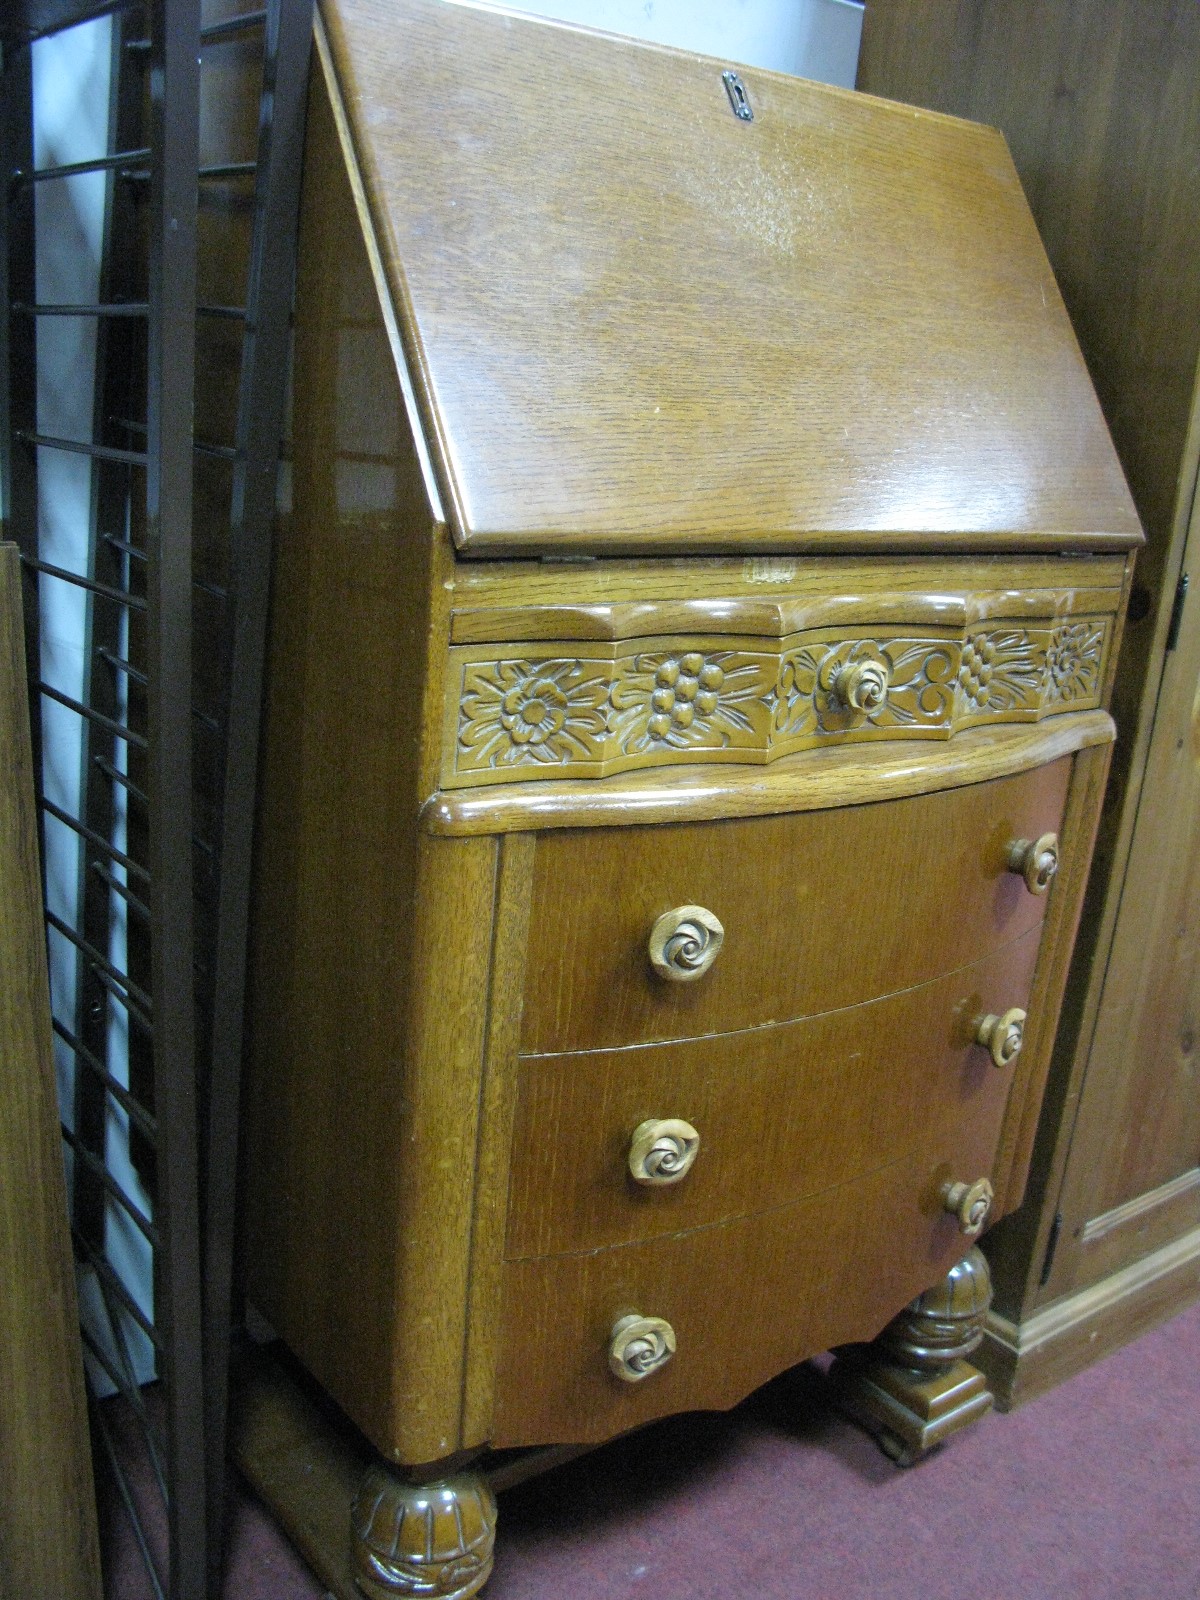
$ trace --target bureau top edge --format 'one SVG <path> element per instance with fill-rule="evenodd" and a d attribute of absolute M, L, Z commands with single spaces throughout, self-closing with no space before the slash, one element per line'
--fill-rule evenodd
<path fill-rule="evenodd" d="M 450 528 L 458 556 L 465 561 L 592 558 L 677 557 L 683 553 L 706 557 L 751 556 L 852 556 L 858 554 L 893 556 L 924 554 L 946 558 L 1031 553 L 1083 556 L 1136 550 L 1146 543 L 1140 524 L 1101 530 L 1003 526 L 945 526 L 909 525 L 901 517 L 895 526 L 856 528 L 840 525 L 741 523 L 732 517 L 726 525 L 675 523 L 668 508 L 657 523 L 623 529 L 612 525 L 535 526 L 531 525 L 474 529 L 467 540 L 452 518 Z"/>
<path fill-rule="evenodd" d="M 1068 550 L 1126 549 L 1142 541 L 1140 526 L 1045 253 L 1003 138 L 993 130 L 796 79 L 744 69 L 755 120 L 733 117 L 718 61 L 442 0 L 323 0 L 319 84 L 329 96 L 360 226 L 374 256 L 400 384 L 459 554 L 473 556 Z"/>

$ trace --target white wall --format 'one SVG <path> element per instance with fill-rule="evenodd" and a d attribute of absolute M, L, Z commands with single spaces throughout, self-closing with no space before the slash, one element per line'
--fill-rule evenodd
<path fill-rule="evenodd" d="M 854 87 L 864 5 L 857 0 L 544 0 L 540 3 L 508 0 L 509 8 L 698 51 L 737 64 L 751 65 Z"/>
<path fill-rule="evenodd" d="M 94 159 L 108 152 L 112 20 L 106 17 L 37 41 L 31 51 L 35 167 L 48 167 Z M 97 300 L 108 175 L 97 173 L 44 182 L 35 189 L 36 292 L 38 303 L 87 304 Z M 92 441 L 97 325 L 92 317 L 42 317 L 37 325 L 37 427 L 44 434 L 85 442 Z M 38 451 L 38 536 L 41 559 L 71 572 L 89 575 L 94 468 L 84 455 L 43 448 Z M 86 593 L 79 588 L 45 575 L 39 581 L 42 680 L 78 701 L 86 701 L 89 639 Z M 41 701 L 44 794 L 70 815 L 79 815 L 82 778 L 82 726 L 78 715 L 45 696 Z M 105 1216 L 105 1251 L 109 1262 L 146 1314 L 153 1317 L 152 1259 L 149 1244 L 124 1211 L 110 1199 Z M 79 836 L 49 815 L 45 821 L 46 906 L 70 926 L 77 926 L 81 851 Z M 106 1110 L 105 1159 L 110 1172 L 147 1215 L 154 1209 L 130 1158 L 128 1117 L 109 1097 Z M 74 1032 L 78 957 L 63 935 L 52 930 L 48 942 L 51 1003 L 55 1018 Z M 93 1270 L 80 1267 L 80 1311 L 97 1343 L 116 1355 Z M 118 1004 L 110 1005 L 106 1067 L 120 1082 L 128 1084 L 127 1020 Z M 154 1375 L 153 1348 L 131 1318 L 119 1311 L 136 1377 L 144 1381 Z M 55 1036 L 61 1113 L 70 1127 L 73 1113 L 75 1061 L 70 1050 Z M 111 895 L 107 956 L 119 970 L 125 969 L 125 903 L 115 892 Z M 114 846 L 124 847 L 123 790 L 114 789 Z M 89 1357 L 95 1391 L 102 1394 L 112 1387 Z"/>

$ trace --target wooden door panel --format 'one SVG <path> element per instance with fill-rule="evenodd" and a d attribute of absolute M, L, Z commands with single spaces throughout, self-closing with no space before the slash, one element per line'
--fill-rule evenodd
<path fill-rule="evenodd" d="M 1200 595 L 1193 592 L 1183 606 L 1175 649 L 1167 655 L 1117 923 L 1087 1069 L 1084 1092 L 1059 1207 L 1077 1244 L 1057 1265 L 1079 1288 L 1147 1251 L 1188 1224 L 1200 1178 L 1200 886 Z M 1194 509 L 1182 566 L 1200 577 L 1200 514 Z"/>

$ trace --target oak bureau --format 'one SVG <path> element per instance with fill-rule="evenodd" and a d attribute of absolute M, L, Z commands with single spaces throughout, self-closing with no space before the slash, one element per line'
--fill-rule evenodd
<path fill-rule="evenodd" d="M 259 825 L 246 1157 L 249 1298 L 379 1454 L 346 1517 L 360 1585 L 370 1595 L 473 1595 L 490 1572 L 495 1515 L 484 1450 L 595 1443 L 674 1411 L 726 1407 L 802 1359 L 836 1346 L 838 1392 L 900 1459 L 912 1459 L 991 1403 L 969 1355 L 989 1301 L 979 1230 L 1020 1202 L 1114 732 L 1106 707 L 1139 525 L 1003 139 L 990 129 L 812 84 L 447 0 L 332 0 L 322 9 L 309 115 L 296 320 L 294 455 L 276 562 Z"/>

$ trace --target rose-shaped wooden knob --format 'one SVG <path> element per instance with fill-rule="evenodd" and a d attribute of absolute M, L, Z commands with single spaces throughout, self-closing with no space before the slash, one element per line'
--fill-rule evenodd
<path fill-rule="evenodd" d="M 994 1064 L 1000 1068 L 1006 1067 L 1016 1058 L 1022 1047 L 1026 1012 L 1019 1008 L 1013 1008 L 1000 1015 L 988 1014 L 978 1019 L 975 1025 L 975 1037 L 977 1042 L 989 1050 Z"/>
<path fill-rule="evenodd" d="M 628 1383 L 641 1381 L 666 1364 L 675 1353 L 676 1339 L 671 1325 L 663 1319 L 632 1314 L 622 1317 L 613 1327 L 609 1349 L 609 1365 L 615 1375 Z"/>
<path fill-rule="evenodd" d="M 947 1183 L 941 1192 L 945 1210 L 957 1216 L 961 1232 L 968 1237 L 974 1237 L 981 1231 L 989 1215 L 994 1197 L 994 1190 L 988 1179 L 982 1178 L 969 1185 L 963 1182 Z"/>
<path fill-rule="evenodd" d="M 718 918 L 704 907 L 685 904 L 663 914 L 653 923 L 648 942 L 649 959 L 656 973 L 671 982 L 685 982 L 697 980 L 711 967 L 722 945 L 725 930 Z"/>
<path fill-rule="evenodd" d="M 1056 833 L 1047 833 L 1032 841 L 1021 839 L 1010 842 L 1007 851 L 1008 870 L 1021 875 L 1031 893 L 1041 895 L 1047 891 L 1059 865 L 1058 839 Z"/>
<path fill-rule="evenodd" d="M 628 1165 L 633 1178 L 641 1184 L 662 1186 L 679 1182 L 690 1170 L 695 1160 L 700 1141 L 699 1134 L 691 1124 L 681 1119 L 649 1119 L 640 1124 L 633 1134 L 628 1157 Z"/>
<path fill-rule="evenodd" d="M 876 659 L 868 659 L 847 664 L 838 672 L 833 685 L 836 698 L 851 709 L 868 714 L 879 709 L 886 702 L 889 686 L 889 670 L 886 662 Z"/>

